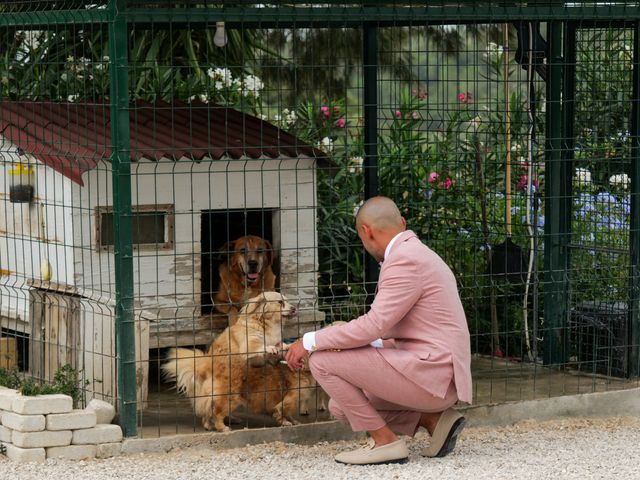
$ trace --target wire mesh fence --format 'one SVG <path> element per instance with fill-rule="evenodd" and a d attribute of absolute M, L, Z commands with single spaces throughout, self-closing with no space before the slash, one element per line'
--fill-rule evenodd
<path fill-rule="evenodd" d="M 354 228 L 354 214 L 362 200 L 379 193 L 396 200 L 411 229 L 446 261 L 456 275 L 472 337 L 475 403 L 482 404 L 638 386 L 638 171 L 638 12 L 636 4 L 538 2 L 523 4 L 372 2 L 270 5 L 251 2 L 4 1 L 0 9 L 0 118 L 2 171 L 0 221 L 0 366 L 19 377 L 52 384 L 63 366 L 77 375 L 79 405 L 97 397 L 118 405 L 128 435 L 153 436 L 206 429 L 236 428 L 326 420 L 326 399 L 307 372 L 292 374 L 278 359 L 284 346 L 304 333 L 337 321 L 349 321 L 365 311 L 375 289 L 377 267 L 364 252 Z M 285 297 L 260 297 L 272 289 Z"/>

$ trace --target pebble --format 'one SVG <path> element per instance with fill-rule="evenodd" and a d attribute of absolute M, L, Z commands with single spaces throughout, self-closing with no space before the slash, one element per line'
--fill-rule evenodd
<path fill-rule="evenodd" d="M 306 446 L 278 442 L 217 451 L 200 447 L 181 448 L 167 453 L 151 453 L 77 462 L 62 460 L 48 460 L 43 464 L 18 464 L 0 455 L 0 480 L 41 480 L 45 478 L 158 480 L 163 479 L 216 479 L 333 480 L 400 479 L 415 480 L 421 478 L 442 480 L 515 478 L 519 480 L 572 479 L 640 479 L 640 465 L 637 450 L 640 439 L 640 418 L 630 417 L 561 419 L 541 423 L 521 422 L 507 427 L 483 428 L 468 428 L 464 430 L 453 453 L 442 459 L 422 458 L 419 451 L 428 443 L 428 436 L 421 431 L 414 439 L 408 439 L 410 462 L 401 465 L 347 466 L 335 463 L 333 457 L 337 452 L 362 446 L 366 442 L 320 442 L 316 445 Z"/>

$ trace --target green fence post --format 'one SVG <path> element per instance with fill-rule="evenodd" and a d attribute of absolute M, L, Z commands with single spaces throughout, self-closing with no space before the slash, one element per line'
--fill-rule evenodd
<path fill-rule="evenodd" d="M 363 29 L 363 78 L 364 138 L 365 167 L 364 172 L 364 191 L 365 199 L 378 195 L 378 84 L 378 43 L 377 39 L 378 29 L 376 25 L 367 22 Z M 373 295 L 378 276 L 379 267 L 373 256 L 367 255 L 365 267 L 365 283 L 368 294 L 367 305 L 373 303 Z"/>
<path fill-rule="evenodd" d="M 565 158 L 563 154 L 563 139 L 565 128 L 562 109 L 563 65 L 562 49 L 563 29 L 563 22 L 553 21 L 548 24 L 550 54 L 547 90 L 545 172 L 545 211 L 544 252 L 545 272 L 544 315 L 544 364 L 550 366 L 564 364 L 567 359 L 567 343 L 568 339 L 567 324 L 567 239 L 570 221 L 570 210 L 567 206 L 566 175 Z"/>
<path fill-rule="evenodd" d="M 115 290 L 116 310 L 116 342 L 118 394 L 120 421 L 125 436 L 135 436 L 137 431 L 135 326 L 133 312 L 133 274 L 131 200 L 131 176 L 129 124 L 128 65 L 128 42 L 127 23 L 124 16 L 126 0 L 109 0 L 109 7 L 111 14 L 109 25 L 109 50 L 111 58 L 110 81 L 110 99 L 112 147 L 111 163 L 112 167 L 114 238 Z"/>
<path fill-rule="evenodd" d="M 630 376 L 636 376 L 640 374 L 640 275 L 639 267 L 640 259 L 640 129 L 640 22 L 636 22 L 634 32 L 633 64 L 632 103 L 631 136 L 632 140 L 631 163 L 631 192 L 630 247 L 630 287 L 629 310 L 628 343 L 629 347 L 628 372 Z"/>

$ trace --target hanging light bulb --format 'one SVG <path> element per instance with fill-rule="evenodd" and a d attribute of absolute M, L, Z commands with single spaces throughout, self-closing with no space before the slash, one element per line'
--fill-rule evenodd
<path fill-rule="evenodd" d="M 227 37 L 225 29 L 225 22 L 216 22 L 216 31 L 213 38 L 214 44 L 218 47 L 224 47 L 227 43 Z"/>

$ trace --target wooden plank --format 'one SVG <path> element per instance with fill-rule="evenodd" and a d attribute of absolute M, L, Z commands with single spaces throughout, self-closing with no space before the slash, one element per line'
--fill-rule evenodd
<path fill-rule="evenodd" d="M 37 379 L 42 379 L 44 375 L 44 345 L 43 330 L 45 311 L 44 299 L 45 295 L 44 292 L 32 289 L 29 293 L 31 331 L 29 345 L 29 368 L 31 376 Z"/>
<path fill-rule="evenodd" d="M 17 365 L 17 341 L 15 337 L 4 337 L 0 339 L 0 368 L 11 369 Z"/>
<path fill-rule="evenodd" d="M 186 347 L 191 347 L 199 345 L 209 345 L 227 326 L 227 320 L 223 315 L 202 316 L 197 322 L 190 318 L 159 321 L 150 322 L 149 348 Z M 293 338 L 304 333 L 318 329 L 325 318 L 325 313 L 318 311 L 301 311 L 297 319 L 283 326 L 283 334 L 285 338 Z"/>
<path fill-rule="evenodd" d="M 45 281 L 38 279 L 33 278 L 31 279 L 27 279 L 27 285 L 41 290 L 45 290 L 69 294 L 78 294 L 78 290 L 75 286 L 57 282 L 49 281 Z"/>
<path fill-rule="evenodd" d="M 53 379 L 53 374 L 54 370 L 57 366 L 56 346 L 58 342 L 58 306 L 54 295 L 44 294 L 44 313 L 44 362 L 43 379 L 49 381 Z"/>
<path fill-rule="evenodd" d="M 215 337 L 225 329 L 228 325 L 226 316 L 214 315 L 208 315 L 198 319 L 188 318 L 150 322 L 149 343 L 149 348 L 184 347 L 192 347 L 196 345 L 207 345 L 211 343 Z"/>

